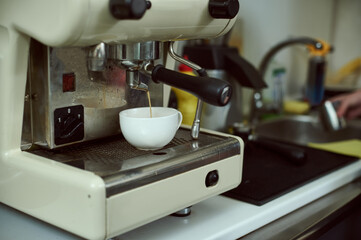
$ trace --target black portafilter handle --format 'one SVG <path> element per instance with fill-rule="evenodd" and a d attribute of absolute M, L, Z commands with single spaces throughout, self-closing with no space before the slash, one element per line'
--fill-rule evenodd
<path fill-rule="evenodd" d="M 183 90 L 191 93 L 200 99 L 207 103 L 218 106 L 225 106 L 230 100 L 232 92 L 232 88 L 230 84 L 223 80 L 219 79 L 202 76 L 193 76 L 181 73 L 171 70 L 167 69 L 161 65 L 156 65 L 152 71 L 152 80 L 157 83 L 160 82 L 164 83 Z"/>

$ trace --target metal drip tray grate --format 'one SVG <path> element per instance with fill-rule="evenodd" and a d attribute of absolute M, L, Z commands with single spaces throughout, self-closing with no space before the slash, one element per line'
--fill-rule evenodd
<path fill-rule="evenodd" d="M 139 150 L 130 145 L 121 135 L 111 137 L 64 147 L 59 149 L 39 149 L 29 151 L 32 153 L 38 155 L 95 173 L 103 178 L 106 184 L 108 196 L 159 180 L 177 174 L 239 154 L 240 154 L 240 146 L 237 139 L 230 137 L 225 137 L 202 133 L 196 141 L 191 138 L 189 130 L 185 129 L 179 129 L 175 137 L 168 145 L 161 149 L 154 151 L 147 151 Z"/>

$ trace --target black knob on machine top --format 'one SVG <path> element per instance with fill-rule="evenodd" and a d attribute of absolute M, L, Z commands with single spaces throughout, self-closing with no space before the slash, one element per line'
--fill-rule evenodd
<path fill-rule="evenodd" d="M 146 10 L 151 8 L 151 2 L 147 0 L 109 0 L 109 8 L 110 12 L 114 18 L 121 20 L 132 19 L 138 19 L 142 18 Z M 226 19 L 233 19 L 237 14 L 239 10 L 239 4 L 238 0 L 209 0 L 208 9 L 210 14 L 213 18 Z"/>
<path fill-rule="evenodd" d="M 227 19 L 231 19 L 235 17 L 238 13 L 239 9 L 239 4 L 238 0 L 210 0 L 208 6 L 210 15 L 214 18 Z"/>
<path fill-rule="evenodd" d="M 110 12 L 114 18 L 121 20 L 132 19 L 138 19 L 142 18 L 146 10 L 150 8 L 151 7 L 151 3 L 150 1 L 142 0 L 110 0 L 109 3 L 109 8 Z"/>

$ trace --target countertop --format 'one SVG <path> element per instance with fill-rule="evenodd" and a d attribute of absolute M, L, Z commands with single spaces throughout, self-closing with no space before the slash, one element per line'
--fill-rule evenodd
<path fill-rule="evenodd" d="M 326 208 L 322 210 L 326 215 L 329 214 L 328 207 L 340 208 L 356 197 L 360 196 L 360 184 L 353 188 L 346 194 L 342 191 L 346 190 L 355 185 L 352 181 L 354 181 L 361 176 L 361 161 L 357 161 L 326 175 L 261 206 L 257 206 L 222 196 L 216 196 L 201 202 L 193 206 L 191 215 L 183 218 L 178 217 L 168 216 L 138 228 L 115 238 L 113 240 L 148 239 L 170 239 L 174 240 L 181 239 L 223 239 L 235 239 L 243 237 L 246 239 L 260 239 L 251 237 L 267 232 L 267 226 L 271 226 L 275 223 L 286 217 L 291 217 L 296 213 L 311 206 L 314 204 L 322 205 Z M 40 221 L 34 219 L 4 205 L 0 204 L 0 239 L 36 239 L 40 240 L 45 239 L 73 240 L 79 238 L 73 235 L 64 232 L 57 228 Z M 287 219 L 285 224 L 290 224 Z M 298 219 L 294 224 L 299 224 Z M 267 239 L 263 235 L 262 239 Z"/>
<path fill-rule="evenodd" d="M 118 237 L 117 239 L 170 239 L 174 240 L 181 239 L 236 239 L 244 236 L 304 206 L 329 194 L 335 190 L 353 181 L 361 176 L 361 160 L 346 166 L 299 188 L 261 206 L 257 206 L 222 196 L 217 196 L 199 203 L 193 206 L 191 215 L 183 218 L 169 216 L 143 226 Z M 331 205 L 340 199 L 331 198 L 334 199 L 328 201 Z"/>

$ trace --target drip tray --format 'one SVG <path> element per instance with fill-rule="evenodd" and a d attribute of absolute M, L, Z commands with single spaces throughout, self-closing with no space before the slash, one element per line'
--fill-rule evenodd
<path fill-rule="evenodd" d="M 224 137 L 200 132 L 199 139 L 195 140 L 190 137 L 190 130 L 180 128 L 175 137 L 169 144 L 160 150 L 150 151 L 145 151 L 136 149 L 127 142 L 122 135 L 119 135 L 97 140 L 72 145 L 53 150 L 45 149 L 28 150 L 33 154 L 37 155 L 92 172 L 102 177 L 106 185 L 106 192 L 108 197 L 121 192 L 125 191 L 179 174 L 230 157 L 240 154 L 240 144 L 237 139 L 230 137 Z"/>
<path fill-rule="evenodd" d="M 277 153 L 260 147 L 249 140 L 245 145 L 245 152 L 243 164 L 243 172 L 242 183 L 236 188 L 225 193 L 224 195 L 236 199 L 260 206 L 310 182 L 329 173 L 356 161 L 360 161 L 356 158 L 337 154 L 302 146 L 297 146 L 305 151 L 307 155 L 307 159 L 304 164 L 300 166 L 293 163 Z"/>

